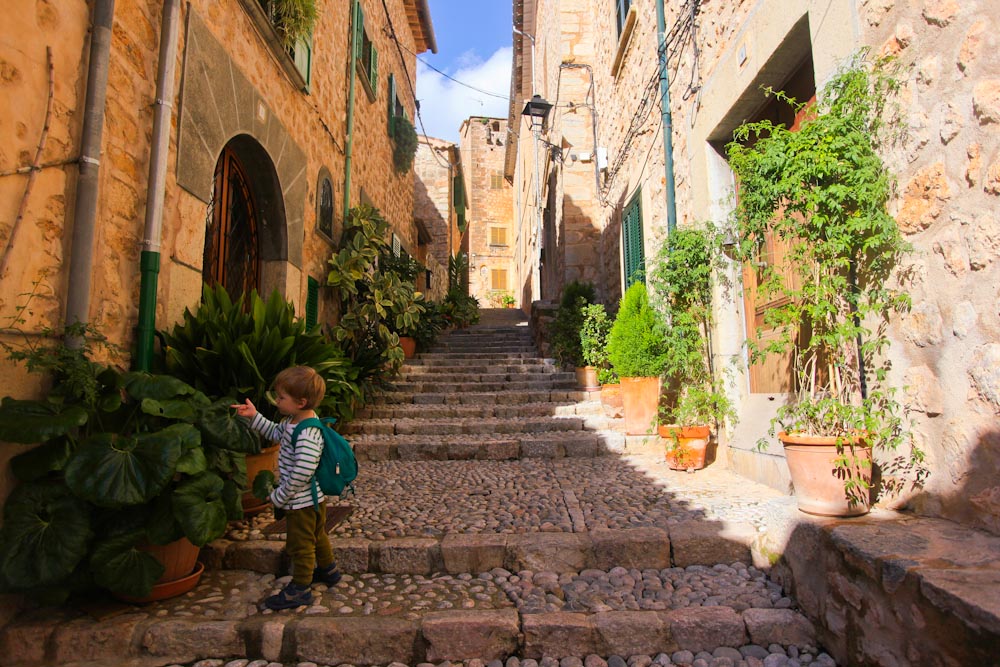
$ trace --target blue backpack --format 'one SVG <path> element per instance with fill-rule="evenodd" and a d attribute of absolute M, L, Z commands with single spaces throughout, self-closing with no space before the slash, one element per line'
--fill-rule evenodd
<path fill-rule="evenodd" d="M 300 432 L 305 428 L 318 428 L 323 435 L 324 445 L 316 471 L 311 482 L 311 491 L 314 505 L 319 505 L 317 488 L 327 495 L 342 496 L 347 489 L 354 493 L 353 483 L 358 473 L 357 461 L 353 450 L 348 441 L 332 428 L 337 419 L 329 418 L 308 418 L 298 423 L 292 434 L 292 444 L 296 443 Z"/>

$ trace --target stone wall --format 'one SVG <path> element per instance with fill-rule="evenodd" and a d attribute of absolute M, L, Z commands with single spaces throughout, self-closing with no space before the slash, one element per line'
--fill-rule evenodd
<path fill-rule="evenodd" d="M 194 137 L 216 155 L 235 134 L 244 135 L 278 176 L 275 187 L 282 201 L 268 204 L 286 218 L 275 236 L 274 258 L 263 265 L 262 289 L 277 289 L 304 310 L 307 275 L 323 281 L 332 244 L 316 233 L 316 193 L 320 171 L 331 173 L 335 195 L 335 238 L 340 232 L 344 199 L 350 3 L 322 2 L 313 40 L 312 79 L 308 94 L 281 68 L 279 57 L 252 20 L 243 0 L 197 0 L 182 3 L 166 186 L 156 324 L 164 329 L 199 301 L 208 203 L 203 190 L 212 183 L 182 185 L 179 173 L 197 166 L 179 157 L 179 137 Z M 0 322 L 11 324 L 23 313 L 19 328 L 34 337 L 45 327 L 58 328 L 64 311 L 76 178 L 75 160 L 79 154 L 85 80 L 89 58 L 90 3 L 80 0 L 12 0 L 5 39 L 0 49 L 0 174 L 30 166 L 42 128 L 46 97 L 46 46 L 52 47 L 55 78 L 52 124 L 41 163 L 54 165 L 40 172 L 27 202 L 14 256 L 0 292 Z M 151 0 L 117 3 L 110 53 L 107 103 L 102 146 L 90 318 L 99 331 L 125 351 L 119 361 L 125 365 L 137 320 L 140 242 L 143 234 L 162 3 Z M 408 250 L 415 249 L 412 174 L 399 174 L 391 167 L 392 143 L 388 135 L 388 76 L 395 74 L 399 98 L 413 119 L 414 102 L 407 76 L 414 77 L 416 43 L 408 25 L 404 0 L 387 0 L 388 18 L 382 2 L 362 0 L 369 32 L 380 54 L 378 95 L 371 101 L 359 83 L 357 87 L 350 201 L 353 206 L 364 196 L 381 209 Z M 27 180 L 24 175 L 0 175 L 0 239 L 7 243 Z M 26 379 L 22 369 L 0 361 L 0 379 L 15 396 L 38 395 L 38 379 Z M 217 112 L 186 136 L 181 121 L 213 107 Z M 403 47 L 399 50 L 387 35 L 390 18 Z M 211 84 L 220 73 L 232 73 L 229 86 Z M 322 300 L 320 318 L 333 317 L 332 304 Z M 201 72 L 185 67 L 213 55 Z M 4 340 L 17 343 L 22 336 L 8 332 Z M 0 481 L 0 499 L 8 488 Z"/>
<path fill-rule="evenodd" d="M 440 301 L 448 291 L 448 259 L 458 252 L 459 237 L 456 225 L 457 221 L 454 206 L 453 180 L 459 156 L 457 145 L 442 140 L 424 137 L 419 145 L 414 164 L 414 218 L 424 225 L 432 238 L 426 250 L 425 265 L 432 273 L 431 283 L 427 288 L 428 299 Z"/>
<path fill-rule="evenodd" d="M 508 136 L 506 119 L 478 117 L 471 117 L 462 124 L 460 139 L 463 169 L 466 181 L 467 205 L 467 236 L 469 240 L 469 293 L 478 299 L 482 308 L 497 304 L 495 295 L 505 293 L 518 297 L 515 292 L 516 278 L 514 258 L 515 231 L 512 224 L 514 216 L 513 193 L 510 184 L 503 179 L 504 156 Z M 506 285 L 494 289 L 491 276 L 493 270 L 504 270 L 507 274 Z M 506 240 L 505 244 L 491 244 L 491 232 L 494 228 L 503 230 Z"/>

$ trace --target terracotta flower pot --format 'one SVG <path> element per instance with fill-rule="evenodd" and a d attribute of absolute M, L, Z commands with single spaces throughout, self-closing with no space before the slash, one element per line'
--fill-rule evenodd
<path fill-rule="evenodd" d="M 415 338 L 406 336 L 400 336 L 399 341 L 404 353 L 404 359 L 410 359 L 414 357 L 416 353 L 416 342 Z"/>
<path fill-rule="evenodd" d="M 277 476 L 278 453 L 280 449 L 280 445 L 274 445 L 262 449 L 259 454 L 246 454 L 246 464 L 248 484 L 252 487 L 256 475 L 263 470 L 270 470 Z M 247 490 L 242 497 L 243 510 L 245 514 L 255 514 L 268 507 L 268 501 L 263 501 L 253 495 L 252 491 Z"/>
<path fill-rule="evenodd" d="M 575 371 L 578 388 L 584 391 L 591 392 L 601 390 L 601 386 L 598 382 L 597 377 L 597 371 L 596 367 L 587 366 L 583 367 L 577 367 Z"/>
<path fill-rule="evenodd" d="M 701 469 L 705 467 L 707 449 L 710 437 L 710 428 L 706 426 L 691 426 L 683 427 L 672 425 L 659 425 L 657 430 L 660 437 L 667 440 L 665 457 L 669 467 L 675 470 Z"/>
<path fill-rule="evenodd" d="M 151 553 L 165 568 L 165 572 L 157 581 L 149 595 L 138 598 L 120 595 L 116 595 L 119 599 L 134 603 L 146 603 L 178 596 L 191 590 L 196 586 L 204 570 L 204 565 L 197 560 L 200 550 L 185 537 L 165 545 L 142 544 L 137 549 Z"/>
<path fill-rule="evenodd" d="M 864 515 L 869 512 L 871 503 L 870 490 L 872 467 L 872 449 L 859 443 L 857 438 L 843 446 L 843 453 L 850 463 L 847 468 L 838 468 L 835 462 L 839 455 L 835 437 L 788 434 L 783 431 L 777 434 L 783 445 L 799 510 L 806 513 L 827 516 L 847 517 Z M 849 482 L 855 483 L 849 491 L 846 485 Z"/>
<path fill-rule="evenodd" d="M 658 408 L 660 381 L 658 377 L 622 377 L 621 382 L 623 403 L 624 407 L 626 435 L 645 435 L 654 433 Z"/>
<path fill-rule="evenodd" d="M 624 409 L 622 399 L 621 386 L 618 382 L 613 384 L 605 384 L 601 386 L 600 391 L 601 401 L 604 407 L 604 411 L 607 416 L 613 418 L 618 418 L 622 417 L 624 413 Z"/>

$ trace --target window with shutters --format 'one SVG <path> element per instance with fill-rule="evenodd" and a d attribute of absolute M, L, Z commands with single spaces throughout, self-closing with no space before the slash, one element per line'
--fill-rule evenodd
<path fill-rule="evenodd" d="M 240 0 L 241 3 L 267 44 L 274 54 L 279 65 L 295 86 L 303 92 L 309 93 L 311 84 L 312 40 L 312 33 L 299 37 L 293 44 L 286 39 L 285 18 L 281 11 L 280 3 L 275 0 Z"/>
<path fill-rule="evenodd" d="M 508 273 L 507 269 L 495 268 L 491 270 L 491 277 L 490 290 L 508 290 L 507 281 Z"/>
<path fill-rule="evenodd" d="M 310 276 L 307 280 L 306 316 L 305 316 L 307 328 L 313 328 L 317 323 L 318 319 L 319 297 L 319 284 L 317 280 Z"/>
<path fill-rule="evenodd" d="M 390 74 L 387 81 L 388 91 L 388 120 L 387 131 L 390 136 L 394 136 L 395 128 L 395 119 L 401 117 L 406 118 L 406 110 L 398 95 L 397 83 L 394 75 Z"/>
<path fill-rule="evenodd" d="M 506 226 L 494 225 L 489 226 L 489 245 L 494 246 L 508 246 L 508 229 Z"/>
<path fill-rule="evenodd" d="M 378 53 L 371 39 L 365 21 L 363 9 L 360 2 L 356 3 L 353 41 L 355 46 L 355 55 L 359 77 L 371 102 L 376 101 L 378 77 Z"/>
<path fill-rule="evenodd" d="M 644 266 L 644 256 L 641 199 L 641 192 L 637 191 L 625 207 L 622 214 L 622 225 L 625 285 L 626 289 L 639 280 L 645 283 Z"/>
<path fill-rule="evenodd" d="M 629 10 L 632 4 L 632 0 L 614 0 L 616 8 L 616 19 L 617 35 L 620 37 L 625 26 Z"/>

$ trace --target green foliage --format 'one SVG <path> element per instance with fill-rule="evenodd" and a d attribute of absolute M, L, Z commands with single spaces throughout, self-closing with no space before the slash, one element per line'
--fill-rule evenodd
<path fill-rule="evenodd" d="M 571 281 L 564 287 L 558 308 L 548 330 L 548 335 L 554 356 L 561 364 L 579 368 L 585 365 L 581 344 L 581 334 L 584 318 L 582 309 L 596 299 L 593 284 L 576 281 Z"/>
<path fill-rule="evenodd" d="M 463 252 L 459 252 L 454 256 L 449 258 L 448 265 L 449 290 L 458 289 L 465 293 L 468 293 L 469 281 L 469 267 L 468 256 Z"/>
<path fill-rule="evenodd" d="M 664 324 L 659 316 L 650 305 L 645 284 L 637 281 L 626 292 L 621 301 L 619 310 L 608 338 L 607 350 L 608 356 L 615 371 L 620 377 L 657 377 L 662 373 L 668 361 L 667 356 L 668 352 L 664 339 Z"/>
<path fill-rule="evenodd" d="M 267 418 L 275 419 L 279 416 L 267 396 L 274 378 L 284 369 L 297 365 L 310 366 L 326 380 L 326 393 L 318 411 L 325 415 L 342 418 L 350 416 L 354 402 L 360 395 L 357 379 L 357 370 L 341 349 L 316 327 L 308 327 L 304 318 L 296 317 L 294 307 L 275 290 L 265 303 L 255 291 L 233 300 L 221 285 L 213 287 L 204 285 L 201 305 L 194 311 L 185 310 L 183 321 L 164 334 L 163 356 L 165 369 L 171 374 L 211 397 L 234 396 L 241 401 L 248 397 Z M 251 451 L 259 453 L 259 442 Z"/>
<path fill-rule="evenodd" d="M 809 108 L 797 132 L 766 121 L 747 124 L 737 129 L 734 142 L 728 146 L 729 159 L 741 185 L 737 213 L 740 258 L 759 266 L 759 289 L 765 299 L 785 298 L 784 304 L 766 311 L 765 325 L 782 333 L 772 343 L 750 340 L 753 358 L 793 350 L 797 389 L 796 402 L 780 410 L 775 423 L 790 431 L 850 438 L 861 431 L 872 446 L 894 449 L 904 441 L 900 406 L 895 402 L 892 389 L 885 387 L 888 318 L 909 308 L 909 297 L 891 285 L 893 271 L 909 248 L 886 207 L 891 191 L 890 175 L 878 153 L 893 119 L 887 105 L 898 86 L 885 61 L 867 62 L 860 55 L 828 83 L 816 108 Z M 786 265 L 774 266 L 760 261 L 768 234 L 789 247 Z M 801 112 L 804 106 L 780 93 L 773 93 Z M 917 465 L 923 454 L 913 448 L 912 462 Z"/>
<path fill-rule="evenodd" d="M 254 446 L 252 432 L 228 408 L 232 398 L 214 402 L 197 389 L 170 376 L 120 372 L 95 365 L 95 391 L 76 394 L 57 383 L 47 400 L 19 401 L 6 397 L 0 404 L 0 441 L 38 443 L 42 446 L 13 458 L 11 467 L 21 482 L 4 506 L 4 523 L 0 533 L 0 578 L 7 589 L 31 591 L 60 590 L 65 594 L 91 581 L 125 595 L 147 595 L 163 568 L 146 556 L 140 556 L 135 545 L 145 540 L 163 543 L 185 536 L 199 547 L 223 534 L 228 519 L 241 517 L 236 479 L 231 478 L 233 456 Z M 50 414 L 48 424 L 32 420 L 31 415 Z"/>
<path fill-rule="evenodd" d="M 309 36 L 312 32 L 318 17 L 317 5 L 316 0 L 265 0 L 262 4 L 269 15 L 284 46 L 289 49 L 294 48 L 299 39 Z"/>
<path fill-rule="evenodd" d="M 441 306 L 442 314 L 450 325 L 461 327 L 477 323 L 480 318 L 478 299 L 469 295 L 459 287 L 449 289 Z"/>
<path fill-rule="evenodd" d="M 589 304 L 582 307 L 583 321 L 580 332 L 581 351 L 585 365 L 595 367 L 598 371 L 598 379 L 601 384 L 613 384 L 618 382 L 618 377 L 611 368 L 607 350 L 607 343 L 612 324 L 603 304 Z"/>
<path fill-rule="evenodd" d="M 414 331 L 424 307 L 414 285 L 415 270 L 413 264 L 394 258 L 389 241 L 389 225 L 374 207 L 362 205 L 352 209 L 344 226 L 341 250 L 333 254 L 328 262 L 330 266 L 327 282 L 334 290 L 341 302 L 341 318 L 333 330 L 334 337 L 342 345 L 358 369 L 358 380 L 366 397 L 386 383 L 386 372 L 395 373 L 402 364 L 404 356 L 396 331 Z"/>
<path fill-rule="evenodd" d="M 405 116 L 396 116 L 393 120 L 393 164 L 396 171 L 402 175 L 410 171 L 418 146 L 418 139 L 416 131 L 412 123 Z"/>
<path fill-rule="evenodd" d="M 414 332 L 413 336 L 416 340 L 418 351 L 425 351 L 431 348 L 440 334 L 448 324 L 440 304 L 433 301 L 426 301 L 424 305 L 424 310 Z"/>

